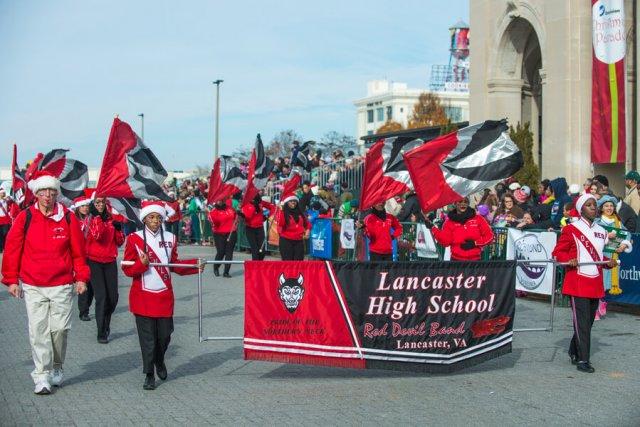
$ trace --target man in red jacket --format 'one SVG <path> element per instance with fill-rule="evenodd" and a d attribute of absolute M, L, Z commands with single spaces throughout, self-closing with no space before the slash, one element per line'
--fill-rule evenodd
<path fill-rule="evenodd" d="M 364 233 L 369 239 L 370 261 L 392 261 L 392 245 L 393 239 L 400 237 L 402 234 L 402 226 L 396 217 L 390 214 L 385 211 L 384 204 L 380 203 L 375 205 L 371 211 L 371 213 L 364 218 Z M 362 226 L 359 222 L 357 226 Z"/>
<path fill-rule="evenodd" d="M 216 251 L 215 260 L 225 260 L 229 261 L 233 260 L 233 254 L 237 238 L 236 228 L 238 223 L 236 222 L 237 214 L 233 208 L 223 200 L 220 200 L 215 203 L 214 207 L 209 213 L 209 218 L 211 223 Z M 224 264 L 224 270 L 223 277 L 230 278 L 230 264 Z M 219 270 L 220 264 L 214 264 L 213 268 L 215 276 L 219 276 Z"/>
<path fill-rule="evenodd" d="M 590 365 L 590 343 L 591 331 L 599 301 L 605 295 L 603 282 L 602 265 L 586 264 L 601 261 L 609 261 L 605 268 L 614 268 L 617 264 L 616 260 L 605 258 L 603 254 L 604 247 L 608 242 L 608 235 L 604 228 L 593 222 L 597 215 L 596 197 L 588 193 L 582 195 L 576 200 L 575 207 L 580 214 L 580 219 L 569 224 L 564 227 L 552 254 L 557 261 L 569 263 L 565 274 L 562 289 L 563 294 L 571 296 L 572 316 L 574 332 L 570 345 L 569 354 L 571 361 L 581 372 L 592 373 L 596 370 Z"/>
<path fill-rule="evenodd" d="M 2 266 L 3 283 L 8 286 L 10 295 L 19 298 L 24 294 L 28 318 L 30 341 L 35 368 L 31 374 L 34 381 L 36 394 L 50 394 L 52 386 L 60 386 L 63 380 L 63 367 L 67 344 L 67 336 L 71 323 L 73 293 L 74 287 L 78 294 L 85 292 L 90 273 L 85 259 L 84 240 L 78 220 L 56 200 L 59 190 L 59 181 L 48 172 L 38 171 L 27 184 L 36 197 L 36 203 L 18 215 L 8 235 Z M 18 283 L 22 282 L 22 292 Z"/>

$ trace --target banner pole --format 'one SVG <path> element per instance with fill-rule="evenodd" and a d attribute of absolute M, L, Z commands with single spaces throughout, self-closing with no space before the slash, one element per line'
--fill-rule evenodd
<path fill-rule="evenodd" d="M 550 298 L 550 302 L 551 306 L 550 309 L 549 332 L 553 332 L 554 324 L 555 299 L 557 289 L 557 266 L 555 262 L 552 265 L 552 279 L 553 277 L 552 286 L 552 292 Z"/>
<path fill-rule="evenodd" d="M 199 268 L 198 273 L 198 330 L 199 342 L 203 342 L 202 329 L 202 298 L 203 300 L 202 291 L 202 272 Z M 198 259 L 199 264 L 201 264 L 203 260 Z"/>

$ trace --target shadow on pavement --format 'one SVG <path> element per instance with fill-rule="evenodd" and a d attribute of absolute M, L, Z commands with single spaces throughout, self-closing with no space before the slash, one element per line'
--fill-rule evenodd
<path fill-rule="evenodd" d="M 168 369 L 170 374 L 173 378 L 193 376 L 202 374 L 221 365 L 228 360 L 237 359 L 242 350 L 241 346 L 235 346 L 220 352 L 213 352 L 200 355 L 193 358 L 187 362 L 177 366 L 173 370 L 169 365 Z"/>
<path fill-rule="evenodd" d="M 72 377 L 65 381 L 65 385 L 77 384 L 89 381 L 93 381 L 101 379 L 108 378 L 137 369 L 142 371 L 142 363 L 140 359 L 140 351 L 138 350 L 106 357 L 83 365 L 84 372 L 78 376 Z"/>

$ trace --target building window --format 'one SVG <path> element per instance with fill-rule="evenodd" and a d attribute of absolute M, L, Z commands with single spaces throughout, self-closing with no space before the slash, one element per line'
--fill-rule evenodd
<path fill-rule="evenodd" d="M 372 130 L 368 130 L 370 131 L 367 131 L 367 135 L 373 135 L 373 131 Z"/>
<path fill-rule="evenodd" d="M 393 117 L 392 116 L 392 106 L 387 106 L 386 109 L 386 116 L 387 121 L 391 121 Z"/>
<path fill-rule="evenodd" d="M 383 122 L 384 120 L 384 109 L 382 108 L 377 108 L 376 113 L 377 111 L 377 121 L 379 122 Z"/>
<path fill-rule="evenodd" d="M 445 106 L 444 109 L 446 116 L 453 122 L 461 122 L 462 120 L 462 109 L 461 107 L 457 107 Z"/>
<path fill-rule="evenodd" d="M 373 123 L 374 121 L 374 111 L 372 110 L 367 110 L 367 123 Z"/>
<path fill-rule="evenodd" d="M 400 113 L 403 113 L 404 110 L 401 106 L 400 111 Z"/>

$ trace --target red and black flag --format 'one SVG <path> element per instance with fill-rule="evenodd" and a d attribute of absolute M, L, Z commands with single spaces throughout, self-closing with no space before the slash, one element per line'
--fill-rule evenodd
<path fill-rule="evenodd" d="M 169 201 L 170 199 L 163 190 L 161 186 L 167 176 L 167 172 L 154 154 L 143 142 L 127 123 L 120 120 L 116 117 L 113 122 L 98 181 L 96 191 L 96 197 L 105 197 L 145 199 L 158 199 Z"/>
<path fill-rule="evenodd" d="M 379 203 L 383 203 L 394 196 L 413 190 L 413 185 L 403 158 L 403 153 L 416 147 L 423 145 L 424 140 L 411 137 L 391 137 L 377 142 L 370 148 L 365 157 L 364 177 L 362 191 L 361 210 L 366 210 Z"/>
<path fill-rule="evenodd" d="M 499 121 L 486 121 L 437 138 L 404 154 L 404 159 L 412 180 L 422 211 L 427 212 L 441 207 L 482 190 L 514 175 L 523 165 L 523 156 L 517 146 L 509 137 L 507 132 L 508 128 L 506 120 Z"/>
<path fill-rule="evenodd" d="M 257 134 L 255 147 L 252 153 L 249 164 L 246 191 L 245 191 L 242 203 L 245 204 L 251 202 L 259 192 L 259 191 L 265 187 L 269 177 L 274 167 L 274 162 L 266 156 L 260 134 Z"/>
<path fill-rule="evenodd" d="M 66 157 L 69 150 L 63 149 L 54 149 L 42 157 L 39 162 L 37 169 L 48 171 L 60 181 L 60 193 L 57 198 L 66 206 L 70 206 L 75 198 L 83 195 L 84 189 L 87 188 L 89 179 L 87 165 L 79 161 Z"/>
<path fill-rule="evenodd" d="M 314 141 L 307 141 L 299 146 L 295 146 L 292 152 L 292 156 L 290 164 L 292 168 L 298 167 L 308 172 L 312 169 L 312 163 L 309 158 L 311 145 L 315 143 Z"/>
<path fill-rule="evenodd" d="M 242 172 L 238 163 L 229 156 L 220 156 L 215 162 L 209 180 L 209 189 L 207 199 L 207 204 L 213 204 L 218 201 L 224 200 L 245 189 L 247 185 L 247 178 Z"/>
<path fill-rule="evenodd" d="M 12 168 L 12 184 L 10 193 L 13 200 L 22 207 L 27 206 L 30 202 L 33 196 L 26 183 L 25 176 L 18 166 L 17 157 L 17 147 L 14 143 L 13 147 Z"/>

